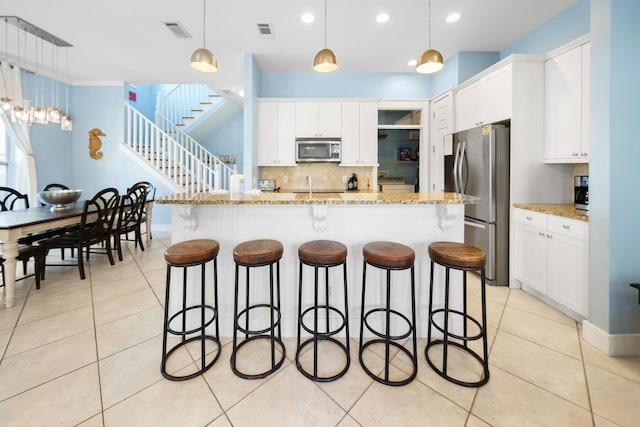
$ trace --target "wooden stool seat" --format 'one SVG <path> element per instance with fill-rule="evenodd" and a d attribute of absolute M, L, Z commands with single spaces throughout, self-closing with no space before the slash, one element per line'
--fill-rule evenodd
<path fill-rule="evenodd" d="M 267 239 L 261 239 L 243 242 L 234 247 L 233 253 L 234 261 L 240 265 L 249 266 L 258 266 L 272 263 L 280 259 L 283 253 L 283 245 L 279 241 Z"/>
<path fill-rule="evenodd" d="M 346 259 L 347 253 L 347 247 L 343 244 L 339 242 L 327 240 L 317 240 L 303 243 L 298 250 L 299 260 L 307 264 L 320 266 L 341 264 Z"/>
<path fill-rule="evenodd" d="M 164 255 L 166 263 L 176 266 L 182 266 L 198 264 L 208 261 L 216 257 L 219 251 L 219 244 L 217 241 L 209 239 L 197 239 L 176 243 L 167 248 Z"/>
<path fill-rule="evenodd" d="M 429 245 L 428 252 L 432 260 L 442 265 L 449 266 L 454 268 L 473 269 L 479 269 L 485 267 L 486 255 L 482 250 L 476 247 L 464 243 L 448 242 L 434 242 Z"/>
<path fill-rule="evenodd" d="M 404 269 L 411 267 L 414 263 L 415 259 L 415 253 L 413 249 L 405 245 L 399 243 L 393 242 L 378 241 L 369 243 L 364 246 L 363 251 L 364 260 L 368 263 L 381 268 Z"/>

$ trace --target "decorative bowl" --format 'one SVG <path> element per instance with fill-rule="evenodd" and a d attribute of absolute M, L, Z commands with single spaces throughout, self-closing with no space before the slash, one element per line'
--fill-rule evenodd
<path fill-rule="evenodd" d="M 55 190 L 43 191 L 39 193 L 39 197 L 42 202 L 48 205 L 53 205 L 51 209 L 53 211 L 67 209 L 69 204 L 76 202 L 80 197 L 83 191 L 79 189 L 71 189 L 69 190 Z"/>

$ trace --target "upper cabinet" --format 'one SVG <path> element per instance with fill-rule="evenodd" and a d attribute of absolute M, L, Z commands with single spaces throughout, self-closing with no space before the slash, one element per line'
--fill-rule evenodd
<path fill-rule="evenodd" d="M 587 163 L 589 159 L 589 133 L 590 81 L 590 43 L 586 43 L 549 59 L 545 63 L 545 149 L 544 160 L 548 163 Z"/>
<path fill-rule="evenodd" d="M 452 154 L 446 150 L 447 146 L 446 142 L 448 137 L 452 142 L 453 124 L 453 93 L 449 91 L 431 100 L 430 131 L 429 145 L 430 151 L 429 155 L 430 163 L 430 186 L 429 191 L 444 191 L 444 155 Z"/>
<path fill-rule="evenodd" d="M 456 95 L 456 130 L 461 131 L 485 124 L 497 122 L 510 118 L 512 113 L 512 65 L 508 64 L 457 90 Z"/>
<path fill-rule="evenodd" d="M 295 166 L 295 102 L 288 102 L 258 101 L 258 166 Z"/>
<path fill-rule="evenodd" d="M 342 102 L 342 121 L 341 166 L 377 166 L 378 162 L 377 131 L 378 107 L 377 102 Z"/>
<path fill-rule="evenodd" d="M 341 137 L 342 121 L 341 102 L 295 102 L 295 136 L 299 138 L 328 137 Z"/>

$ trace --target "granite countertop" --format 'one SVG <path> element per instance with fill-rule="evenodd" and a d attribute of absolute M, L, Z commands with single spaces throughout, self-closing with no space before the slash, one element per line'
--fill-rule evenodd
<path fill-rule="evenodd" d="M 337 193 L 313 193 L 311 197 L 306 193 L 295 193 L 263 192 L 256 194 L 246 193 L 237 195 L 205 193 L 182 193 L 157 197 L 154 203 L 161 204 L 477 204 L 480 198 L 452 193 L 433 192 L 429 193 L 405 193 L 393 194 L 365 191 Z"/>
<path fill-rule="evenodd" d="M 573 204 L 546 204 L 524 203 L 515 203 L 513 207 L 523 209 L 564 217 L 588 222 L 588 216 L 585 211 L 576 209 Z"/>

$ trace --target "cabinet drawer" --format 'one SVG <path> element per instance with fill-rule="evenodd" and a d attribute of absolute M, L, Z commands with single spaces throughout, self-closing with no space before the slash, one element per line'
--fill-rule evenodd
<path fill-rule="evenodd" d="M 521 223 L 540 228 L 547 229 L 547 214 L 542 213 L 528 210 L 524 209 L 515 209 L 515 222 Z"/>
<path fill-rule="evenodd" d="M 584 221 L 576 220 L 553 215 L 548 215 L 548 232 L 564 235 L 582 240 L 588 240 L 588 223 Z"/>

